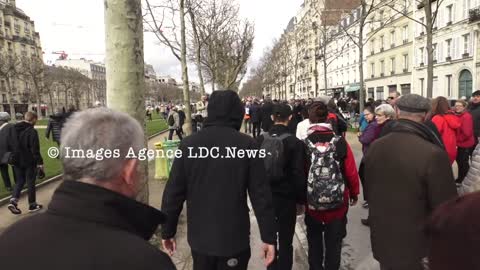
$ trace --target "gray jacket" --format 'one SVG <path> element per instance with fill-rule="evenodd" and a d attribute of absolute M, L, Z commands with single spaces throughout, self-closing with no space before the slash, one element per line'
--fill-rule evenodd
<path fill-rule="evenodd" d="M 169 125 L 169 129 L 174 130 L 179 129 L 180 127 L 180 120 L 178 112 L 172 110 L 171 112 L 170 110 L 169 116 L 168 114 L 167 120 L 169 119 L 170 115 L 173 115 L 174 121 L 174 125 L 172 126 Z"/>
<path fill-rule="evenodd" d="M 480 144 L 478 144 L 472 155 L 472 161 L 471 166 L 467 175 L 464 180 L 460 189 L 460 193 L 462 194 L 471 193 L 476 191 L 480 191 Z"/>

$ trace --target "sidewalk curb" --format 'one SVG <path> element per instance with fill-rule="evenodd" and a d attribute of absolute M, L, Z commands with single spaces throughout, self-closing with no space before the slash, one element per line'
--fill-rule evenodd
<path fill-rule="evenodd" d="M 38 189 L 49 184 L 57 181 L 62 179 L 63 174 L 60 174 L 44 181 L 38 184 L 36 184 L 36 189 Z M 7 196 L 7 197 L 0 199 L 0 207 L 5 205 L 8 204 L 11 198 L 11 195 Z M 148 141 L 149 140 L 155 137 L 163 134 L 169 131 L 168 130 L 167 128 L 166 130 L 156 133 L 148 137 Z M 23 189 L 25 190 L 22 190 L 21 195 L 25 194 L 27 191 L 27 189 Z"/>
<path fill-rule="evenodd" d="M 49 184 L 57 181 L 62 179 L 63 175 L 64 174 L 60 174 L 44 181 L 38 184 L 36 184 L 36 189 L 40 188 Z M 5 205 L 8 204 L 11 198 L 11 195 L 1 199 L 0 200 L 0 207 Z M 27 189 L 25 189 L 21 191 L 21 195 L 25 194 L 27 191 Z"/>

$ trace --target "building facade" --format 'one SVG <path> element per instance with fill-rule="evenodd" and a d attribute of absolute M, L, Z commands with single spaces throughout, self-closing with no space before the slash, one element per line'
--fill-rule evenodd
<path fill-rule="evenodd" d="M 15 0 L 0 1 L 0 69 L 2 70 L 0 78 L 0 87 L 1 103 L 0 110 L 11 112 L 10 104 L 12 104 L 16 112 L 23 113 L 29 110 L 35 100 L 35 96 L 32 92 L 32 82 L 21 74 L 22 63 L 29 59 L 38 59 L 42 61 L 43 55 L 41 46 L 39 33 L 35 31 L 35 24 L 22 10 L 17 7 Z M 15 72 L 6 72 L 7 70 Z"/>
<path fill-rule="evenodd" d="M 80 59 L 75 59 L 57 60 L 55 63 L 56 66 L 70 68 L 74 69 L 78 71 L 90 79 L 91 83 L 89 87 L 83 91 L 80 100 L 80 104 L 81 108 L 78 109 L 88 108 L 94 105 L 92 104 L 97 104 L 106 105 L 106 69 L 104 63 L 99 63 L 82 58 Z M 69 104 L 64 104 L 62 105 L 66 106 Z M 63 100 L 62 97 L 58 99 Z"/>

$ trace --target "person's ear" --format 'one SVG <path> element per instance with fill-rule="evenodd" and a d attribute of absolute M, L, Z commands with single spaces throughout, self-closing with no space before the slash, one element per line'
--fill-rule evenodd
<path fill-rule="evenodd" d="M 271 117 L 272 121 L 274 121 L 274 118 L 272 114 Z"/>
<path fill-rule="evenodd" d="M 290 122 L 292 119 L 293 115 L 290 115 L 288 119 Z"/>
<path fill-rule="evenodd" d="M 135 187 L 137 183 L 136 184 L 137 179 L 136 178 L 137 170 L 137 166 L 139 162 L 137 159 L 130 159 L 125 162 L 122 173 L 122 178 L 127 185 L 133 187 Z"/>

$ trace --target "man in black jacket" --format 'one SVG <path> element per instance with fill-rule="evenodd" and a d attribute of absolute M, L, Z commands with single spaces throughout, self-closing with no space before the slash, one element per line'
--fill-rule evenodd
<path fill-rule="evenodd" d="M 5 187 L 8 191 L 12 191 L 12 187 L 9 174 L 9 163 L 2 163 L 2 160 L 8 155 L 13 156 L 13 158 L 17 158 L 18 145 L 18 141 L 16 132 L 14 124 L 9 124 L 10 119 L 10 115 L 6 112 L 0 112 L 0 170 L 2 178 L 4 182 Z"/>
<path fill-rule="evenodd" d="M 62 142 L 62 161 L 64 169 L 64 181 L 56 191 L 46 212 L 22 220 L 9 227 L 0 237 L 0 256 L 3 269 L 29 270 L 34 269 L 65 270 L 91 270 L 104 269 L 127 270 L 139 269 L 146 270 L 174 270 L 175 267 L 168 256 L 148 242 L 157 228 L 166 219 L 165 215 L 156 209 L 135 200 L 143 183 L 141 174 L 138 170 L 139 161 L 134 157 L 128 158 L 128 152 L 130 148 L 136 153 L 144 147 L 144 135 L 142 127 L 131 117 L 123 113 L 114 112 L 104 108 L 97 108 L 74 114 L 65 126 Z M 70 150 L 103 152 L 105 158 L 100 160 L 96 157 L 74 158 Z M 109 155 L 104 148 L 113 151 L 118 149 L 119 157 Z"/>
<path fill-rule="evenodd" d="M 263 132 L 268 132 L 272 126 L 273 125 L 273 121 L 271 118 L 273 108 L 273 104 L 269 96 L 265 99 L 265 103 L 262 105 L 261 110 L 261 115 L 262 117 L 261 121 L 261 125 Z"/>
<path fill-rule="evenodd" d="M 475 139 L 478 144 L 478 139 L 480 136 L 480 90 L 476 90 L 472 95 L 472 101 L 469 108 L 469 112 L 471 113 L 473 119 L 474 127 L 474 133 Z"/>
<path fill-rule="evenodd" d="M 201 131 L 184 139 L 179 147 L 183 157 L 175 159 L 170 176 L 163 195 L 162 210 L 168 217 L 166 224 L 162 228 L 163 247 L 172 255 L 175 251 L 175 236 L 177 231 L 178 219 L 185 201 L 187 209 L 188 240 L 192 250 L 194 270 L 221 270 L 225 269 L 240 270 L 247 269 L 250 253 L 249 239 L 250 233 L 249 209 L 247 201 L 248 193 L 259 224 L 266 266 L 270 264 L 274 258 L 276 238 L 275 233 L 275 223 L 271 192 L 265 179 L 266 173 L 256 142 L 249 136 L 239 132 L 244 114 L 244 109 L 238 96 L 234 91 L 216 91 L 211 95 L 207 109 L 208 116 Z M 240 153 L 248 152 L 257 152 L 256 156 L 247 156 Z"/>
<path fill-rule="evenodd" d="M 255 99 L 252 104 L 250 108 L 250 114 L 251 118 L 250 121 L 252 124 L 252 129 L 253 137 L 255 138 L 259 136 L 260 136 L 261 130 L 261 119 L 262 117 L 261 112 L 261 108 L 259 105 L 258 100 Z"/>
<path fill-rule="evenodd" d="M 267 135 L 263 135 L 258 138 L 258 142 L 262 145 L 266 136 L 282 138 L 283 148 L 283 157 L 276 161 L 285 164 L 274 164 L 282 167 L 284 175 L 276 179 L 268 179 L 272 193 L 277 223 L 278 242 L 277 255 L 276 259 L 269 269 L 288 270 L 292 270 L 293 260 L 293 238 L 295 231 L 297 208 L 297 203 L 299 207 L 305 205 L 307 188 L 305 171 L 306 157 L 304 143 L 289 133 L 288 124 L 292 119 L 292 111 L 288 105 L 284 104 L 279 104 L 273 106 L 273 117 L 274 124 Z"/>
<path fill-rule="evenodd" d="M 52 137 L 52 140 L 58 144 L 56 145 L 60 145 L 61 133 L 62 128 L 66 119 L 64 114 L 58 111 L 57 112 L 50 116 L 47 127 L 45 135 L 48 140 L 50 136 L 51 133 Z"/>
<path fill-rule="evenodd" d="M 27 112 L 24 117 L 25 121 L 18 122 L 15 126 L 18 137 L 18 154 L 19 156 L 17 164 L 15 164 L 14 168 L 16 180 L 16 184 L 8 208 L 12 213 L 17 215 L 22 213 L 18 206 L 18 199 L 19 201 L 21 191 L 26 183 L 27 184 L 28 194 L 29 212 L 36 212 L 44 207 L 36 202 L 36 190 L 35 183 L 37 172 L 37 170 L 43 170 L 43 160 L 40 151 L 40 145 L 37 131 L 33 128 L 37 121 L 37 115 L 33 112 Z"/>

